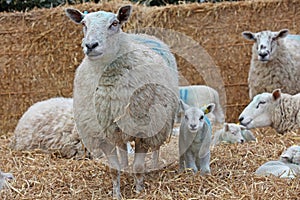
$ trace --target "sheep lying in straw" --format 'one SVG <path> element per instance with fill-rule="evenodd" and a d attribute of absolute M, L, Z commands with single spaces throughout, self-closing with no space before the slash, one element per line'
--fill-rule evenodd
<path fill-rule="evenodd" d="M 14 176 L 10 173 L 5 173 L 0 170 L 0 192 L 6 185 L 6 181 L 7 179 L 10 180 L 14 179 Z"/>
<path fill-rule="evenodd" d="M 185 168 L 191 168 L 195 173 L 199 170 L 201 170 L 201 174 L 206 174 L 210 173 L 210 165 L 209 167 L 210 159 L 210 148 L 212 132 L 209 120 L 205 115 L 212 112 L 215 106 L 214 103 L 209 104 L 201 109 L 196 107 L 191 107 L 180 100 L 181 107 L 184 112 L 184 116 L 182 117 L 181 122 L 179 138 L 179 156 L 180 154 L 179 162 L 179 166 L 181 171 Z"/>
<path fill-rule="evenodd" d="M 273 161 L 269 161 L 265 163 L 256 170 L 255 174 L 258 175 L 269 175 L 271 174 L 277 176 L 281 178 L 295 178 L 295 177 L 300 175 L 300 146 L 291 146 L 285 151 L 281 154 L 280 159 L 281 160 Z"/>
<path fill-rule="evenodd" d="M 96 158 L 102 149 L 109 162 L 113 184 L 113 196 L 121 199 L 120 186 L 120 170 L 125 168 L 128 164 L 126 145 L 128 141 L 135 141 L 135 158 L 133 162 L 133 171 L 135 175 L 136 189 L 139 193 L 143 188 L 143 174 L 145 170 L 145 154 L 149 149 L 156 150 L 171 136 L 176 111 L 178 107 L 178 73 L 175 59 L 166 45 L 157 39 L 152 39 L 143 35 L 128 34 L 121 31 L 121 26 L 127 21 L 131 14 L 132 7 L 128 5 L 120 8 L 116 14 L 102 11 L 84 14 L 75 9 L 66 9 L 67 16 L 76 23 L 83 25 L 84 36 L 82 44 L 85 57 L 76 71 L 74 86 L 74 110 L 76 125 L 83 142 Z M 119 161 L 116 147 L 120 147 L 121 163 Z M 154 50 L 154 45 L 159 47 Z"/>
<path fill-rule="evenodd" d="M 254 33 L 246 31 L 241 34 L 247 39 L 255 42 L 252 48 L 252 58 L 248 77 L 249 91 L 249 95 L 251 99 L 256 95 L 263 92 L 270 92 L 277 88 L 281 88 L 285 92 L 291 94 L 295 94 L 300 92 L 300 54 L 298 51 L 300 48 L 300 36 L 293 35 L 289 36 L 289 32 L 286 28 L 277 32 L 265 31 Z"/>
<path fill-rule="evenodd" d="M 224 123 L 224 119 L 225 119 L 223 110 L 220 104 L 218 92 L 214 89 L 208 86 L 204 85 L 192 85 L 188 86 L 181 86 L 179 87 L 180 93 L 180 99 L 184 101 L 186 104 L 200 108 L 206 104 L 213 103 L 215 104 L 215 108 L 213 112 L 207 115 L 207 116 L 210 120 L 212 122 Z"/>
<path fill-rule="evenodd" d="M 247 128 L 243 126 L 238 124 L 232 123 L 224 123 L 223 128 L 215 132 L 213 139 L 212 145 L 214 146 L 220 143 L 220 142 L 235 143 L 242 143 L 248 141 L 256 141 L 256 139 L 252 132 L 251 131 L 246 129 Z"/>
<path fill-rule="evenodd" d="M 282 134 L 288 131 L 295 130 L 299 129 L 300 125 L 300 94 L 292 96 L 292 95 L 281 93 L 281 89 L 276 89 L 271 93 L 263 93 L 255 96 L 248 106 L 244 110 L 240 115 L 239 118 L 240 123 L 249 129 L 270 126 L 274 128 L 277 132 Z"/>
<path fill-rule="evenodd" d="M 73 111 L 73 100 L 70 98 L 61 98 L 53 98 L 33 104 L 23 115 L 20 119 L 15 129 L 11 145 L 11 148 L 17 150 L 27 150 L 40 149 L 47 153 L 55 152 L 59 152 L 60 155 L 65 158 L 70 158 L 75 156 L 82 157 L 84 154 L 84 149 L 81 142 L 75 125 Z"/>

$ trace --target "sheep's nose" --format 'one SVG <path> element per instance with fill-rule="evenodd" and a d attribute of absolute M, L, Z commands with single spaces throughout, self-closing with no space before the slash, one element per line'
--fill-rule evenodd
<path fill-rule="evenodd" d="M 259 53 L 259 56 L 263 58 L 264 58 L 269 54 L 266 52 L 262 52 L 264 53 Z"/>
<path fill-rule="evenodd" d="M 244 141 L 245 140 L 241 139 L 241 143 L 244 143 Z"/>
<path fill-rule="evenodd" d="M 98 42 L 94 42 L 92 43 L 86 43 L 85 45 L 89 51 L 90 50 L 91 50 L 95 48 L 99 45 Z"/>
<path fill-rule="evenodd" d="M 197 125 L 195 124 L 191 124 L 190 127 L 191 129 L 195 129 Z"/>
<path fill-rule="evenodd" d="M 239 122 L 242 122 L 244 119 L 244 117 L 240 117 L 239 120 Z"/>

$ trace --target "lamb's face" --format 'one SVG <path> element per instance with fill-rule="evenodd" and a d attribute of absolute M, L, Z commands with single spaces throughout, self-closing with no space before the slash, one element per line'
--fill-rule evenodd
<path fill-rule="evenodd" d="M 121 29 L 122 24 L 127 21 L 131 13 L 131 6 L 125 6 L 120 8 L 117 14 L 109 12 L 100 11 L 87 14 L 84 14 L 79 11 L 75 9 L 66 9 L 67 16 L 74 21 L 74 22 L 83 26 L 83 30 L 84 36 L 82 43 L 83 50 L 85 54 L 88 58 L 93 60 L 101 58 L 101 59 L 108 58 L 108 59 L 113 57 L 117 54 L 120 47 L 119 39 L 120 35 Z"/>
<path fill-rule="evenodd" d="M 246 39 L 255 41 L 254 47 L 253 47 L 256 51 L 258 60 L 263 62 L 267 62 L 273 59 L 276 55 L 276 50 L 278 46 L 278 40 L 283 38 L 287 36 L 288 35 L 288 31 L 289 30 L 285 29 L 278 32 L 264 31 L 256 33 L 246 32 L 241 33 L 243 34 L 243 35 Z"/>
<path fill-rule="evenodd" d="M 272 95 L 271 93 L 261 93 L 263 94 L 256 95 L 246 108 L 242 112 L 239 117 L 239 120 L 241 124 L 242 125 L 249 129 L 262 127 L 271 126 L 272 122 L 271 109 L 273 108 L 274 104 L 273 100 Z"/>
<path fill-rule="evenodd" d="M 228 142 L 235 143 L 243 143 L 244 141 L 244 139 L 242 135 L 242 129 L 240 125 L 231 123 L 224 123 L 224 126 L 226 138 Z"/>
<path fill-rule="evenodd" d="M 204 112 L 200 109 L 193 107 L 188 108 L 190 109 L 185 110 L 184 117 L 182 120 L 184 120 L 188 128 L 191 133 L 195 133 L 203 127 L 204 123 Z"/>

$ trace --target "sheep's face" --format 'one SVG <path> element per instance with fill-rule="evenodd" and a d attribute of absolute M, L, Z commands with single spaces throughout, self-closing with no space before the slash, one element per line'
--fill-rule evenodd
<path fill-rule="evenodd" d="M 213 111 L 215 106 L 216 105 L 212 103 L 205 106 L 201 108 L 191 107 L 183 102 L 184 101 L 180 100 L 180 106 L 181 108 L 184 112 L 184 118 L 183 116 L 182 120 L 185 120 L 181 122 L 184 123 L 185 123 L 191 133 L 195 133 L 199 130 L 203 128 L 205 121 L 205 114 L 207 114 Z"/>
<path fill-rule="evenodd" d="M 264 93 L 256 95 L 253 99 L 240 115 L 239 118 L 240 123 L 248 129 L 255 128 L 270 126 L 272 125 L 272 110 L 274 110 L 278 102 L 278 100 L 281 96 L 281 91 L 278 89 L 273 91 L 273 93 Z"/>
<path fill-rule="evenodd" d="M 84 36 L 82 43 L 83 50 L 86 56 L 92 60 L 100 58 L 110 58 L 114 57 L 117 53 L 119 49 L 119 34 L 122 30 L 121 29 L 122 24 L 127 21 L 131 13 L 131 6 L 125 6 L 120 8 L 117 14 L 109 12 L 100 11 L 87 14 L 82 13 L 75 9 L 66 9 L 67 16 L 74 21 L 74 22 L 83 26 L 83 30 Z"/>
<path fill-rule="evenodd" d="M 225 134 L 226 136 L 226 140 L 231 143 L 243 143 L 244 141 L 244 139 L 242 135 L 242 129 L 245 130 L 245 127 L 241 126 L 237 124 L 229 123 L 224 123 Z"/>
<path fill-rule="evenodd" d="M 276 55 L 276 49 L 278 45 L 278 40 L 286 37 L 289 33 L 287 29 L 283 29 L 278 32 L 264 31 L 256 33 L 248 32 L 243 32 L 242 34 L 246 39 L 250 40 L 255 41 L 253 48 L 256 50 L 258 60 L 263 62 L 267 62 L 273 59 Z"/>

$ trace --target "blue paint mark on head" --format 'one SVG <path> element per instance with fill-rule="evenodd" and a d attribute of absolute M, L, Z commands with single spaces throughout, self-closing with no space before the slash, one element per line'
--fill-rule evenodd
<path fill-rule="evenodd" d="M 208 117 L 205 115 L 204 118 L 205 123 L 206 122 L 210 129 L 212 128 L 211 125 L 211 123 Z"/>

